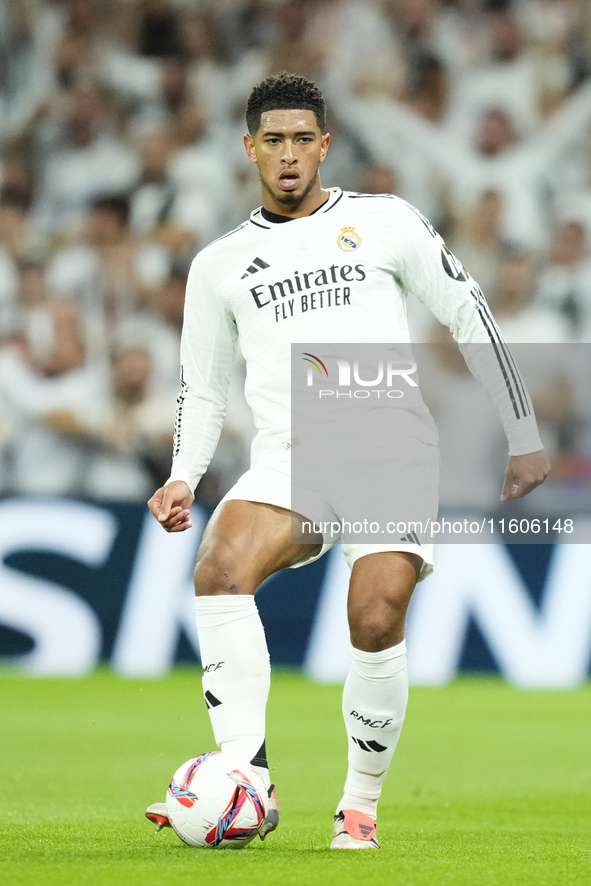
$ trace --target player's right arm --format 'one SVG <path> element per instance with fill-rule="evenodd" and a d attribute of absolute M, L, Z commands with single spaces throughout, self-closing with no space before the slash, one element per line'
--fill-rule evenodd
<path fill-rule="evenodd" d="M 217 283 L 216 266 L 206 252 L 205 257 L 201 254 L 194 260 L 188 277 L 181 344 L 181 390 L 178 399 L 171 475 L 165 486 L 158 490 L 148 503 L 151 512 L 167 531 L 180 531 L 190 528 L 189 508 L 193 500 L 193 492 L 208 466 L 217 445 L 225 415 L 227 391 L 236 348 L 237 330 L 234 317 L 221 300 Z"/>

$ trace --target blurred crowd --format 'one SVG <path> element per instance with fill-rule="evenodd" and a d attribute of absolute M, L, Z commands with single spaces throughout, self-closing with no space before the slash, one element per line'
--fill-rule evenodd
<path fill-rule="evenodd" d="M 71 495 L 100 499 L 143 500 L 168 476 L 178 379 L 178 354 L 186 274 L 195 252 L 243 220 L 260 202 L 258 179 L 242 148 L 245 101 L 254 83 L 283 68 L 316 80 L 326 92 L 333 143 L 321 173 L 323 185 L 366 192 L 399 194 L 428 216 L 482 287 L 508 341 L 580 346 L 591 341 L 591 5 L 588 0 L 0 0 L 0 494 Z M 590 481 L 591 421 L 585 360 L 576 358 L 576 369 L 544 358 L 536 398 L 555 462 L 554 484 L 583 486 Z M 218 451 L 197 495 L 212 506 L 246 468 L 253 425 L 242 395 L 243 365 L 238 358 L 231 388 L 228 415 Z M 415 339 L 425 342 L 446 337 L 418 307 L 410 310 Z"/>

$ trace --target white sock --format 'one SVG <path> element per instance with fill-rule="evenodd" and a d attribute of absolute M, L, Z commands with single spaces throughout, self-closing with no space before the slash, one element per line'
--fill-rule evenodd
<path fill-rule="evenodd" d="M 222 752 L 234 754 L 247 758 L 257 770 L 268 788 L 270 783 L 265 745 L 265 714 L 270 685 L 270 667 L 269 656 L 263 627 L 254 598 L 250 595 L 196 596 L 197 629 L 203 670 L 203 689 L 216 741 Z"/>
<path fill-rule="evenodd" d="M 374 653 L 352 648 L 351 666 L 343 690 L 343 714 L 348 735 L 348 772 L 343 797 L 337 808 L 337 812 L 343 809 L 353 809 L 376 817 L 378 799 L 402 729 L 408 697 L 408 680 L 406 664 L 406 647 L 404 639 L 399 645 Z"/>

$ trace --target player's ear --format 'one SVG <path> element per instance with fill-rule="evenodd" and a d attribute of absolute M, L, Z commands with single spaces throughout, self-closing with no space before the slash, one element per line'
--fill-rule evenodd
<path fill-rule="evenodd" d="M 331 138 L 330 133 L 326 133 L 322 136 L 321 145 L 320 158 L 320 162 L 323 162 L 326 156 L 329 146 Z"/>
<path fill-rule="evenodd" d="M 244 135 L 243 140 L 246 152 L 249 159 L 255 164 L 257 163 L 256 150 L 253 137 L 248 133 Z"/>

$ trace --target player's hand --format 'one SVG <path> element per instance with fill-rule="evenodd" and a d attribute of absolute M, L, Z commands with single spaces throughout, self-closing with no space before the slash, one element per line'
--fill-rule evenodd
<path fill-rule="evenodd" d="M 509 499 L 522 498 L 545 480 L 551 470 L 551 466 L 544 449 L 524 455 L 516 456 L 509 456 L 504 479 L 504 483 L 500 500 L 505 501 Z"/>
<path fill-rule="evenodd" d="M 158 489 L 147 503 L 151 513 L 167 532 L 178 532 L 191 528 L 189 508 L 194 499 L 193 493 L 184 481 L 175 481 Z"/>

